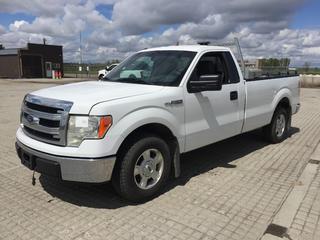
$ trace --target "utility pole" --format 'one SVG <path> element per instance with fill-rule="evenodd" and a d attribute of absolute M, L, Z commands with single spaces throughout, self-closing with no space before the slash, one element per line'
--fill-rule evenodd
<path fill-rule="evenodd" d="M 80 49 L 79 47 L 80 55 L 80 65 L 82 65 L 82 41 L 81 30 L 80 32 Z"/>
<path fill-rule="evenodd" d="M 80 39 L 79 45 L 80 43 L 79 50 L 80 59 L 79 62 L 79 68 L 80 76 L 81 78 L 82 66 L 82 41 L 81 30 L 79 36 L 80 37 L 79 41 Z"/>

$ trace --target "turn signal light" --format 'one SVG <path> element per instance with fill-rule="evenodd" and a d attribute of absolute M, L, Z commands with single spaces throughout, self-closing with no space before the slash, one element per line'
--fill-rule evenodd
<path fill-rule="evenodd" d="M 98 132 L 98 138 L 103 138 L 106 133 L 112 125 L 112 117 L 110 116 L 105 116 L 100 118 L 100 122 Z"/>

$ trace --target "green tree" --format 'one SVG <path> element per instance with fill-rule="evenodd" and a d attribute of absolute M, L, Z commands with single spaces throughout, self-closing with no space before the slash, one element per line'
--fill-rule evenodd
<path fill-rule="evenodd" d="M 303 66 L 304 73 L 305 72 L 309 72 L 310 67 L 310 63 L 309 62 L 305 62 Z"/>

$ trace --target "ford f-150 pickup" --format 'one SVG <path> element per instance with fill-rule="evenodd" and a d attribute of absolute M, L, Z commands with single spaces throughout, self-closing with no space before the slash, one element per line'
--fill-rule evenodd
<path fill-rule="evenodd" d="M 133 201 L 138 201 L 152 197 L 164 186 L 172 172 L 177 178 L 180 173 L 180 154 L 211 144 L 224 139 L 262 127 L 268 140 L 273 143 L 279 143 L 285 139 L 290 128 L 292 115 L 299 111 L 299 78 L 295 76 L 282 76 L 245 80 L 233 52 L 227 47 L 192 45 L 154 48 L 141 51 L 127 58 L 100 81 L 91 81 L 52 87 L 27 94 L 23 100 L 21 112 L 21 124 L 16 133 L 16 149 L 22 163 L 30 169 L 46 175 L 55 176 L 63 180 L 96 183 L 111 181 L 117 192 L 123 197 Z"/>

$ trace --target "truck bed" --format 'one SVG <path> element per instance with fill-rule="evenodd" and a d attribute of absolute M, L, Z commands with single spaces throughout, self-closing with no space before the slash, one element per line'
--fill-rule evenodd
<path fill-rule="evenodd" d="M 291 99 L 292 113 L 296 112 L 296 107 L 299 102 L 299 76 L 279 76 L 277 77 L 265 78 L 261 78 L 246 80 L 246 85 L 247 97 L 246 102 L 245 121 L 243 129 L 243 132 L 249 131 L 268 124 L 271 122 L 272 117 L 274 109 L 277 104 L 280 100 L 278 96 L 283 94 L 289 98 L 287 99 Z"/>

